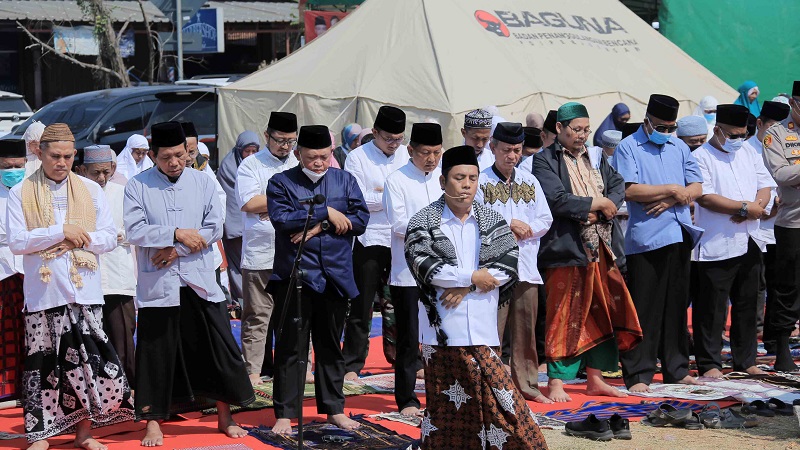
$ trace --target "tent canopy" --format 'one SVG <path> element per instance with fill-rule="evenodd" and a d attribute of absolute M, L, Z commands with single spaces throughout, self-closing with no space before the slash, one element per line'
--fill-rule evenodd
<path fill-rule="evenodd" d="M 230 149 L 241 130 L 264 130 L 271 110 L 296 112 L 300 124 L 326 124 L 336 134 L 351 121 L 371 127 L 379 106 L 389 103 L 406 111 L 409 124 L 433 118 L 443 126 L 446 146 L 460 144 L 464 113 L 476 108 L 494 104 L 505 119 L 523 121 L 527 112 L 545 113 L 570 100 L 586 104 L 593 124 L 598 125 L 618 101 L 631 107 L 633 121 L 642 119 L 650 93 L 674 95 L 682 104 L 681 114 L 688 115 L 701 98 L 710 94 L 721 100 L 735 97 L 735 91 L 649 26 L 617 0 L 574 0 L 567 2 L 535 0 L 369 0 L 324 35 L 277 63 L 219 90 L 220 150 Z"/>

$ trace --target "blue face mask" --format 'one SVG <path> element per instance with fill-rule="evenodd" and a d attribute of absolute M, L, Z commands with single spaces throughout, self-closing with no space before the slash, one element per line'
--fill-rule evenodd
<path fill-rule="evenodd" d="M 1 180 L 3 185 L 7 186 L 9 188 L 13 187 L 24 179 L 25 173 L 25 168 L 14 168 L 12 169 L 0 169 Z"/>
<path fill-rule="evenodd" d="M 710 113 L 708 114 L 704 114 L 704 117 L 708 123 L 710 123 L 714 122 L 716 117 L 716 113 Z"/>
<path fill-rule="evenodd" d="M 671 134 L 666 133 L 662 133 L 654 130 L 648 137 L 651 142 L 657 145 L 662 145 L 669 141 Z"/>

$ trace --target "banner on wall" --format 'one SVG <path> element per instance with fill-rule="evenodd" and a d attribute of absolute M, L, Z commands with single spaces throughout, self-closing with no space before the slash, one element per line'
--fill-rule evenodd
<path fill-rule="evenodd" d="M 304 11 L 305 37 L 305 42 L 308 43 L 317 37 L 322 35 L 335 25 L 348 14 L 345 12 L 321 11 Z"/>

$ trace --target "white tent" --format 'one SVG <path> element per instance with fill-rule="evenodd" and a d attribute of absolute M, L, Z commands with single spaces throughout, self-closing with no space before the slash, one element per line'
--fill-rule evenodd
<path fill-rule="evenodd" d="M 446 146 L 458 144 L 465 111 L 494 104 L 505 119 L 523 121 L 527 112 L 545 113 L 570 100 L 586 104 L 595 128 L 619 101 L 631 107 L 633 120 L 641 120 L 650 93 L 670 94 L 682 102 L 681 114 L 689 114 L 703 96 L 712 95 L 722 100 L 736 97 L 735 91 L 615 0 L 369 0 L 324 35 L 278 63 L 219 90 L 219 134 L 221 155 L 231 149 L 239 132 L 247 129 L 264 130 L 271 110 L 296 112 L 300 124 L 326 124 L 337 136 L 344 125 L 354 122 L 371 127 L 378 108 L 386 103 L 406 110 L 409 124 L 433 118 L 443 126 Z"/>

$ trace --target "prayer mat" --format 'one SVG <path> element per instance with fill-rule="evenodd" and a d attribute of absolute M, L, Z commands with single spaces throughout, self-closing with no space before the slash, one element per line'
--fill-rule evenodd
<path fill-rule="evenodd" d="M 243 444 L 228 444 L 226 445 L 204 446 L 198 447 L 194 447 L 179 449 L 173 449 L 176 450 L 252 450 L 252 448 L 247 446 Z"/>
<path fill-rule="evenodd" d="M 537 423 L 540 429 L 565 430 L 566 422 L 561 420 L 545 416 L 545 415 L 533 413 L 532 415 Z"/>
<path fill-rule="evenodd" d="M 373 418 L 377 420 L 387 420 L 405 424 L 415 427 L 421 427 L 422 417 L 416 416 L 412 416 L 400 414 L 401 413 L 396 411 L 394 412 L 384 413 L 380 413 L 368 416 L 369 418 Z M 420 411 L 424 413 L 424 409 Z"/>
<path fill-rule="evenodd" d="M 314 422 L 304 425 L 304 443 L 308 448 L 328 450 L 345 448 L 353 450 L 405 450 L 414 448 L 418 445 L 418 441 L 408 436 L 396 433 L 380 425 L 369 422 L 361 416 L 350 417 L 362 425 L 356 430 L 344 430 L 327 423 Z M 271 432 L 271 428 L 263 425 L 249 430 L 249 434 L 265 444 L 288 450 L 298 448 L 296 431 L 289 435 L 279 435 Z"/>
<path fill-rule="evenodd" d="M 585 402 L 582 406 L 573 409 L 549 411 L 542 414 L 545 417 L 565 422 L 581 421 L 587 418 L 590 414 L 594 414 L 601 419 L 607 419 L 616 413 L 625 418 L 634 418 L 645 417 L 650 413 L 656 410 L 660 404 L 665 403 L 670 405 L 678 409 L 685 409 L 690 408 L 698 413 L 705 406 L 702 404 L 672 400 L 661 402 L 645 402 L 638 404 L 633 404 L 617 402 L 607 402 L 593 401 Z M 542 427 L 541 421 L 539 426 Z"/>
<path fill-rule="evenodd" d="M 394 394 L 395 390 L 395 377 L 394 373 L 388 373 L 361 377 L 352 381 L 347 381 L 344 383 L 345 391 L 349 388 L 357 390 L 359 385 L 370 392 L 364 392 L 367 393 Z M 425 381 L 422 379 L 416 379 L 415 392 L 421 394 L 425 394 Z"/>
<path fill-rule="evenodd" d="M 733 380 L 717 379 L 702 377 L 698 379 L 704 385 L 659 384 L 655 383 L 650 385 L 651 393 L 632 393 L 622 388 L 620 390 L 634 396 L 652 398 L 671 398 L 698 401 L 712 401 L 732 398 L 738 401 L 747 402 L 759 399 L 778 398 L 788 403 L 792 403 L 795 398 L 800 398 L 800 392 L 787 390 L 761 381 L 746 379 Z"/>
<path fill-rule="evenodd" d="M 0 431 L 0 440 L 10 440 L 23 438 L 26 436 L 23 434 L 18 434 Z"/>
<path fill-rule="evenodd" d="M 778 372 L 765 375 L 752 375 L 742 372 L 733 372 L 726 375 L 723 379 L 730 380 L 751 380 L 763 382 L 783 388 L 789 389 L 800 390 L 800 375 Z"/>
<path fill-rule="evenodd" d="M 243 407 L 231 405 L 231 412 L 236 413 L 244 411 L 253 411 L 274 407 L 274 397 L 273 393 L 274 385 L 272 380 L 253 387 L 256 400 L 248 405 Z M 384 393 L 365 385 L 344 383 L 343 392 L 345 396 L 361 395 L 365 394 Z M 304 399 L 313 399 L 315 396 L 315 389 L 314 384 L 306 384 L 304 390 Z M 202 410 L 202 415 L 217 414 L 217 407 Z"/>

